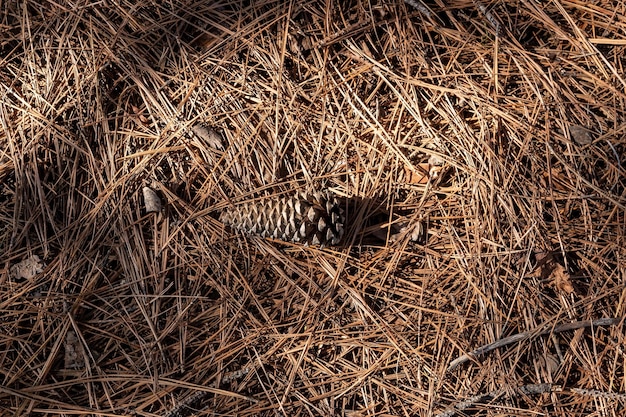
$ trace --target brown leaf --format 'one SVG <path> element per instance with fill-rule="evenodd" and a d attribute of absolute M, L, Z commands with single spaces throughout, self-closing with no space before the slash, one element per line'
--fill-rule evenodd
<path fill-rule="evenodd" d="M 140 108 L 136 106 L 131 104 L 131 106 L 133 113 L 139 120 L 142 124 L 147 125 L 149 124 L 149 119 L 145 116 Z"/>
<path fill-rule="evenodd" d="M 429 171 L 429 164 L 418 164 L 418 170 L 415 170 L 408 166 L 404 166 L 404 182 L 408 184 L 427 184 L 429 177 L 428 173 Z"/>
<path fill-rule="evenodd" d="M 550 353 L 546 353 L 542 356 L 538 356 L 536 360 L 536 366 L 541 370 L 543 375 L 548 375 L 553 378 L 557 373 L 560 365 L 558 357 Z"/>
<path fill-rule="evenodd" d="M 574 288 L 571 282 L 570 276 L 562 265 L 556 264 L 550 275 L 550 279 L 553 280 L 554 284 L 556 288 L 569 294 L 574 293 Z"/>
<path fill-rule="evenodd" d="M 210 146 L 215 149 L 222 150 L 224 148 L 222 135 L 214 128 L 206 125 L 202 123 L 197 123 L 191 128 L 192 132 L 196 134 L 200 138 L 205 141 Z"/>
<path fill-rule="evenodd" d="M 558 167 L 551 167 L 550 170 L 543 173 L 543 177 L 545 181 L 547 187 L 550 183 L 554 190 L 561 192 L 569 192 L 571 186 L 564 171 Z"/>
<path fill-rule="evenodd" d="M 546 279 L 550 275 L 553 265 L 553 257 L 551 253 L 543 251 L 535 252 L 536 263 L 535 267 L 532 272 L 528 274 L 528 277 L 542 279 Z"/>

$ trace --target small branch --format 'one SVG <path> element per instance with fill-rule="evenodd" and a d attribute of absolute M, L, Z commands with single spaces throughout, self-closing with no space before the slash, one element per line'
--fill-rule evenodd
<path fill-rule="evenodd" d="M 580 388 L 571 388 L 569 391 L 576 394 L 584 396 L 589 396 L 597 398 L 614 399 L 622 401 L 626 401 L 626 394 L 622 393 L 616 393 L 597 390 L 592 390 Z"/>
<path fill-rule="evenodd" d="M 621 323 L 624 318 L 602 318 L 604 319 L 579 321 L 575 322 L 562 324 L 553 328 L 549 326 L 538 332 L 535 330 L 525 332 L 506 337 L 490 344 L 482 346 L 467 354 L 461 356 L 451 362 L 447 368 L 447 372 L 454 370 L 460 365 L 468 361 L 498 348 L 535 336 L 542 336 L 552 332 L 557 333 L 595 326 L 611 326 Z M 545 325 L 537 327 L 540 328 L 545 327 Z"/>
<path fill-rule="evenodd" d="M 484 394 L 480 394 L 458 403 L 449 408 L 443 412 L 436 415 L 435 417 L 452 417 L 456 414 L 465 410 L 473 405 L 483 402 L 487 400 L 492 400 L 504 396 L 510 398 L 516 395 L 520 395 L 541 394 L 547 392 L 552 392 L 553 388 L 553 384 L 532 384 L 526 385 L 513 389 L 513 393 L 507 395 L 507 390 L 501 389 Z"/>
<path fill-rule="evenodd" d="M 538 384 L 530 384 L 514 388 L 511 390 L 500 389 L 484 394 L 479 394 L 457 403 L 440 413 L 435 415 L 435 417 L 452 417 L 458 413 L 462 412 L 471 406 L 482 403 L 488 400 L 494 400 L 501 397 L 512 398 L 519 395 L 528 395 L 541 394 L 551 392 L 574 393 L 579 395 L 626 401 L 626 394 L 607 392 L 596 390 L 591 390 L 579 388 L 572 388 L 568 389 L 555 385 L 547 383 L 542 383 Z"/>

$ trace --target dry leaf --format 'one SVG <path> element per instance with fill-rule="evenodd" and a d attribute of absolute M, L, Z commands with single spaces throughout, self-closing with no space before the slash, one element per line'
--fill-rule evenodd
<path fill-rule="evenodd" d="M 418 164 L 418 170 L 415 170 L 410 167 L 405 165 L 404 170 L 404 182 L 408 184 L 427 184 L 429 177 L 428 173 L 429 171 L 429 164 Z"/>
<path fill-rule="evenodd" d="M 550 279 L 553 280 L 554 284 L 556 288 L 569 294 L 575 291 L 571 282 L 570 276 L 562 265 L 556 264 L 550 275 Z"/>
<path fill-rule="evenodd" d="M 549 373 L 551 376 L 555 376 L 558 370 L 560 365 L 558 357 L 552 354 L 546 354 L 544 358 L 545 368 Z"/>
<path fill-rule="evenodd" d="M 191 43 L 193 47 L 204 51 L 211 48 L 215 41 L 220 39 L 220 38 L 208 32 L 204 32 Z"/>
<path fill-rule="evenodd" d="M 551 273 L 546 271 L 553 261 L 553 257 L 551 253 L 543 251 L 534 252 L 536 264 L 532 272 L 528 274 L 528 277 L 534 278 L 543 279 L 547 278 Z"/>
<path fill-rule="evenodd" d="M 11 267 L 10 272 L 10 276 L 15 279 L 30 279 L 34 278 L 37 274 L 41 273 L 45 267 L 44 263 L 40 259 L 37 255 L 33 255 L 26 259 Z"/>
<path fill-rule="evenodd" d="M 544 377 L 547 376 L 553 377 L 557 374 L 560 365 L 558 357 L 550 353 L 546 353 L 542 356 L 538 356 L 535 360 L 535 364 L 536 368 Z"/>
<path fill-rule="evenodd" d="M 566 192 L 570 191 L 566 175 L 561 168 L 557 167 L 553 167 L 548 171 L 544 171 L 543 176 L 545 180 L 545 185 L 551 184 L 554 190 L 562 192 Z"/>
<path fill-rule="evenodd" d="M 527 276 L 530 277 L 537 278 L 550 281 L 556 288 L 569 294 L 575 291 L 569 275 L 564 266 L 555 260 L 553 253 L 540 251 L 535 253 L 537 263 L 535 269 Z"/>
<path fill-rule="evenodd" d="M 574 142 L 580 145 L 587 145 L 592 143 L 594 139 L 594 133 L 590 130 L 582 126 L 578 125 L 573 125 L 569 127 L 569 132 L 571 137 Z"/>
<path fill-rule="evenodd" d="M 143 113 L 140 108 L 136 106 L 131 104 L 131 106 L 133 113 L 139 120 L 142 124 L 147 125 L 149 124 L 149 120 Z"/>
<path fill-rule="evenodd" d="M 191 128 L 192 132 L 196 134 L 200 138 L 204 140 L 209 146 L 215 149 L 222 150 L 224 149 L 222 137 L 217 130 L 202 123 L 198 123 Z"/>
<path fill-rule="evenodd" d="M 149 187 L 145 186 L 143 189 L 143 194 L 146 213 L 156 212 L 160 212 L 162 208 L 161 200 L 156 193 L 156 192 Z"/>
<path fill-rule="evenodd" d="M 445 162 L 443 159 L 436 155 L 431 155 L 428 161 L 428 167 L 429 176 L 434 179 L 438 177 L 440 172 L 443 168 L 443 166 Z"/>
<path fill-rule="evenodd" d="M 412 227 L 407 225 L 402 227 L 399 232 L 391 235 L 389 239 L 390 242 L 395 242 L 400 240 L 400 239 L 408 234 L 410 235 L 410 240 L 414 242 L 420 241 L 424 240 L 425 232 L 425 227 L 422 222 L 418 222 Z"/>

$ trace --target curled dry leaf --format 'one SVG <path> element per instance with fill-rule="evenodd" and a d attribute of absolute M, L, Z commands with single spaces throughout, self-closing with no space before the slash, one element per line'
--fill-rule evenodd
<path fill-rule="evenodd" d="M 569 294 L 575 291 L 571 282 L 570 276 L 567 272 L 563 266 L 557 263 L 550 275 L 550 278 L 553 282 L 556 288 Z"/>
<path fill-rule="evenodd" d="M 28 258 L 11 267 L 10 272 L 11 277 L 18 280 L 23 279 L 30 279 L 34 278 L 37 274 L 41 273 L 45 267 L 45 265 L 40 259 L 37 255 L 33 255 Z"/>
<path fill-rule="evenodd" d="M 156 212 L 160 212 L 162 208 L 161 200 L 156 193 L 156 192 L 149 187 L 145 186 L 142 191 L 143 191 L 144 202 L 146 211 L 146 213 Z"/>

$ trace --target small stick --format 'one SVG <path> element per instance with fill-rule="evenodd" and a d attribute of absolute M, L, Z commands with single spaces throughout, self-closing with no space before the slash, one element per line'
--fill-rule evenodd
<path fill-rule="evenodd" d="M 548 334 L 551 332 L 557 333 L 595 326 L 609 326 L 618 324 L 625 318 L 603 318 L 596 320 L 588 320 L 562 324 L 553 328 L 551 327 L 546 328 L 537 333 L 536 330 L 524 332 L 510 336 L 480 347 L 469 353 L 461 356 L 451 362 L 448 367 L 446 373 L 455 369 L 460 365 L 470 360 L 503 346 L 517 342 L 521 340 L 529 338 L 534 335 L 541 336 Z M 544 325 L 538 327 L 546 327 Z"/>
<path fill-rule="evenodd" d="M 452 417 L 457 414 L 476 404 L 482 403 L 488 400 L 494 400 L 503 396 L 510 398 L 517 395 L 526 395 L 541 394 L 550 392 L 574 393 L 579 395 L 619 400 L 623 401 L 626 400 L 626 394 L 601 391 L 578 388 L 563 388 L 557 385 L 546 383 L 530 384 L 519 387 L 513 388 L 513 392 L 507 395 L 507 390 L 501 389 L 484 394 L 479 394 L 457 403 L 438 414 L 434 417 Z"/>
<path fill-rule="evenodd" d="M 480 394 L 458 403 L 449 408 L 445 411 L 436 415 L 435 417 L 452 417 L 456 414 L 463 411 L 476 404 L 481 403 L 487 400 L 494 400 L 508 393 L 504 388 L 484 394 Z M 542 394 L 546 392 L 552 392 L 553 388 L 553 384 L 542 383 L 544 384 L 531 384 L 518 387 L 513 389 L 513 393 L 508 396 L 509 398 L 518 395 Z"/>

